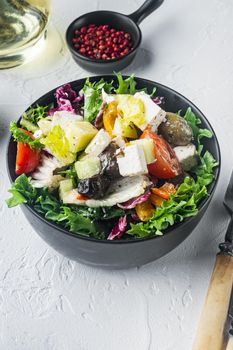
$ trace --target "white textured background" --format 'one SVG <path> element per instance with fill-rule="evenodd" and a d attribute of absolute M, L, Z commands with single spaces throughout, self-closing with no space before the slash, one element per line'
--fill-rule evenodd
<path fill-rule="evenodd" d="M 222 199 L 231 171 L 233 155 L 233 123 L 232 119 L 233 71 L 233 2 L 229 0 L 165 0 L 164 5 L 142 23 L 143 41 L 139 54 L 132 64 L 124 73 L 134 73 L 139 76 L 161 82 L 179 91 L 193 101 L 205 113 L 216 131 L 222 151 L 222 172 L 217 190 L 208 211 L 200 224 L 189 238 L 169 255 L 149 265 L 136 269 L 114 272 L 95 269 L 80 265 L 61 256 L 45 244 L 30 227 L 19 208 L 8 210 L 4 203 L 9 185 L 5 167 L 5 156 L 9 121 L 15 119 L 36 99 L 49 90 L 65 82 L 84 77 L 88 74 L 73 62 L 64 46 L 64 30 L 75 17 L 89 11 L 99 9 L 110 9 L 127 13 L 133 12 L 143 1 L 126 0 L 110 1 L 104 0 L 54 0 L 52 23 L 49 33 L 48 46 L 38 59 L 27 65 L 7 71 L 0 71 L 0 256 L 0 350 L 110 350 L 190 350 L 213 265 L 218 242 L 222 240 L 228 217 L 222 205 Z"/>

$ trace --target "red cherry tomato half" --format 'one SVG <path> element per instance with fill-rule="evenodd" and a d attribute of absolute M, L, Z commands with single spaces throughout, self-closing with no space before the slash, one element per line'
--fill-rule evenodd
<path fill-rule="evenodd" d="M 35 170 L 35 169 L 39 164 L 41 154 L 40 151 L 35 149 L 33 151 L 29 146 L 29 145 L 18 142 L 17 145 L 16 166 L 15 171 L 17 175 L 19 175 L 24 173 L 26 174 L 31 172 Z M 23 129 L 21 129 L 22 131 L 32 137 L 34 136 L 29 132 Z"/>
<path fill-rule="evenodd" d="M 156 162 L 148 165 L 148 169 L 149 173 L 159 178 L 165 179 L 174 177 L 178 176 L 181 172 L 181 167 L 179 162 L 173 150 L 167 142 L 160 136 L 153 132 L 149 129 L 145 129 L 143 133 L 140 138 L 149 138 L 153 140 L 154 144 L 154 149 Z"/>

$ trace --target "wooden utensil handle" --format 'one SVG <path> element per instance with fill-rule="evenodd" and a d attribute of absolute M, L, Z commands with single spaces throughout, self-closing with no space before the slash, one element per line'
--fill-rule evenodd
<path fill-rule="evenodd" d="M 228 344 L 227 345 L 226 350 L 233 350 L 233 338 L 232 336 L 229 340 Z"/>
<path fill-rule="evenodd" d="M 224 326 L 229 306 L 233 280 L 233 256 L 222 254 L 217 255 L 213 273 L 210 282 L 205 302 L 194 343 L 193 350 L 224 350 L 224 334 L 223 336 Z"/>

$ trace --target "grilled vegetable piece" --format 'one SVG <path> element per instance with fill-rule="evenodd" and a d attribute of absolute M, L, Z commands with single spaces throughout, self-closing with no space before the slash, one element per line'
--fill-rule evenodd
<path fill-rule="evenodd" d="M 143 194 L 147 190 L 151 183 L 147 176 L 136 176 L 134 177 L 127 177 L 121 178 L 111 183 L 111 186 L 105 195 L 103 199 L 91 199 L 81 200 L 77 198 L 77 193 L 80 192 L 76 189 L 67 192 L 63 200 L 64 203 L 71 204 L 84 205 L 95 208 L 98 207 L 111 207 L 117 204 L 125 202 L 133 198 L 135 198 Z"/>
<path fill-rule="evenodd" d="M 188 124 L 185 119 L 174 113 L 168 112 L 166 114 L 166 121 L 160 124 L 158 131 L 164 138 L 165 140 L 174 146 L 184 146 L 188 144 L 192 141 L 193 137 L 193 133 L 191 128 Z"/>
<path fill-rule="evenodd" d="M 199 158 L 196 148 L 194 144 L 189 144 L 185 146 L 178 146 L 174 148 L 174 150 L 178 159 L 181 164 L 184 171 L 189 171 L 196 166 L 197 166 Z"/>
<path fill-rule="evenodd" d="M 150 199 L 152 204 L 156 207 L 160 206 L 165 200 L 165 199 L 161 197 L 156 194 L 152 193 Z"/>
<path fill-rule="evenodd" d="M 82 194 L 90 198 L 99 199 L 99 198 L 103 198 L 105 196 L 110 184 L 110 180 L 107 176 L 100 174 L 102 175 L 97 175 L 87 179 L 83 179 L 79 182 L 77 187 L 78 193 Z"/>
<path fill-rule="evenodd" d="M 148 221 L 153 215 L 155 209 L 154 208 L 149 198 L 148 200 L 144 202 L 139 204 L 135 206 L 136 213 L 141 221 Z"/>
<path fill-rule="evenodd" d="M 176 190 L 174 184 L 166 182 L 164 185 L 158 188 L 159 187 L 155 187 L 151 189 L 152 193 L 157 195 L 166 200 L 168 200 L 169 199 L 171 195 L 176 193 Z"/>
<path fill-rule="evenodd" d="M 113 136 L 113 130 L 116 118 L 117 118 L 117 105 L 116 101 L 111 101 L 113 102 L 108 103 L 104 110 L 103 119 L 103 124 L 105 129 L 112 138 Z"/>
<path fill-rule="evenodd" d="M 100 159 L 96 156 L 92 156 L 88 157 L 85 157 L 85 159 L 78 161 L 75 164 L 75 168 L 77 175 L 79 179 L 85 179 L 90 178 L 100 173 L 101 166 Z"/>
<path fill-rule="evenodd" d="M 112 179 L 115 179 L 120 177 L 119 169 L 117 161 L 115 154 L 117 147 L 112 142 L 106 149 L 105 151 L 101 153 L 99 157 L 101 162 L 102 172 L 105 175 Z"/>

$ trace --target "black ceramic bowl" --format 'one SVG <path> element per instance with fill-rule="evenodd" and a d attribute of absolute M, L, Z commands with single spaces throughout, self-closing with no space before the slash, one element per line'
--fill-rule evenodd
<path fill-rule="evenodd" d="M 208 206 L 212 198 L 218 180 L 220 169 L 220 152 L 218 142 L 215 134 L 209 122 L 198 108 L 183 96 L 171 89 L 165 86 L 155 82 L 139 78 L 135 78 L 137 82 L 137 87 L 142 88 L 146 87 L 150 92 L 156 86 L 158 95 L 165 97 L 165 110 L 175 112 L 181 109 L 185 110 L 190 106 L 196 115 L 201 119 L 202 127 L 212 130 L 213 138 L 209 139 L 205 139 L 204 147 L 210 151 L 219 163 L 219 167 L 215 168 L 215 180 L 209 187 L 209 196 L 202 201 L 199 206 L 199 211 L 197 215 L 167 229 L 163 236 L 126 241 L 122 239 L 114 241 L 102 241 L 72 233 L 47 220 L 28 205 L 21 205 L 22 209 L 29 222 L 38 234 L 51 246 L 65 256 L 71 259 L 76 260 L 82 263 L 98 267 L 113 269 L 117 269 L 126 268 L 143 265 L 157 259 L 166 254 L 179 245 L 190 234 L 200 221 Z M 9 175 L 12 182 L 16 179 L 15 171 L 16 143 L 10 138 L 7 153 L 7 163 Z M 35 101 L 34 104 L 45 105 L 55 101 L 54 95 L 55 89 Z M 71 82 L 72 88 L 78 91 L 83 85 L 86 79 L 82 79 Z M 107 81 L 116 80 L 114 76 L 103 76 Z M 100 80 L 102 76 L 90 77 L 91 82 Z"/>
<path fill-rule="evenodd" d="M 114 71 L 120 71 L 131 63 L 135 56 L 140 45 L 142 36 L 141 31 L 138 25 L 142 20 L 150 14 L 162 4 L 164 0 L 146 0 L 138 10 L 128 16 L 123 14 L 111 11 L 96 11 L 85 14 L 74 20 L 69 26 L 66 32 L 66 42 L 74 60 L 84 69 L 96 73 L 110 73 Z M 75 30 L 83 26 L 86 26 L 92 23 L 99 25 L 107 24 L 118 30 L 123 30 L 131 35 L 133 42 L 133 47 L 131 51 L 123 57 L 107 61 L 107 60 L 94 59 L 86 57 L 75 50 L 72 40 Z"/>

